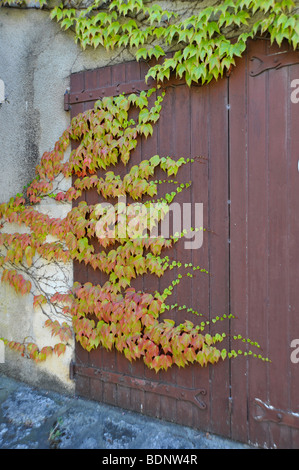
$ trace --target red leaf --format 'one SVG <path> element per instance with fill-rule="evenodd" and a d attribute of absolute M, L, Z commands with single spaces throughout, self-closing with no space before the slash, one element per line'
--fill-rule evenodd
<path fill-rule="evenodd" d="M 54 346 L 54 353 L 58 355 L 59 356 L 64 353 L 65 353 L 66 347 L 66 345 L 62 343 L 59 343 Z"/>

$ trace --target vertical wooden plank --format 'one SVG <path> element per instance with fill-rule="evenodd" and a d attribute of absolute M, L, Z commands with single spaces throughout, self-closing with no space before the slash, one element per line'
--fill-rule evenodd
<path fill-rule="evenodd" d="M 104 385 L 103 381 L 97 379 L 91 378 L 90 379 L 90 398 L 101 402 L 103 401 Z M 98 369 L 102 369 L 103 367 L 103 360 L 102 349 L 98 348 L 89 352 L 89 366 L 94 367 Z"/>
<path fill-rule="evenodd" d="M 120 399 L 124 405 L 124 400 L 130 396 L 128 391 L 125 395 L 122 393 L 122 389 L 118 390 L 118 385 L 111 383 L 105 383 L 104 388 L 104 393 L 103 398 L 106 403 L 114 404 L 115 405 L 118 401 L 118 392 L 119 390 L 121 395 Z M 118 370 L 118 366 L 117 361 L 119 357 L 116 350 L 112 349 L 111 351 L 103 350 L 102 354 L 103 368 L 113 372 Z M 126 77 L 126 69 L 125 64 L 118 64 L 110 68 L 110 74 L 111 80 L 109 85 L 119 84 L 125 81 Z M 112 170 L 117 174 L 123 175 L 123 166 L 120 162 L 115 169 Z M 112 201 L 113 204 L 117 203 L 117 199 Z M 108 168 L 110 171 L 112 168 Z M 121 170 L 118 168 L 121 167 Z"/>
<path fill-rule="evenodd" d="M 269 157 L 267 145 L 268 135 L 267 82 L 267 74 L 262 74 L 254 78 L 248 77 L 248 338 L 258 342 L 263 348 L 262 353 L 267 357 L 268 351 L 268 280 L 268 237 L 269 233 L 268 222 L 268 161 Z M 254 418 L 256 412 L 254 404 L 254 399 L 258 398 L 266 402 L 268 398 L 267 392 L 268 384 L 267 365 L 251 357 L 248 363 L 249 405 L 248 415 L 249 425 L 249 438 L 251 443 L 263 443 L 269 447 L 268 423 L 258 423 Z M 251 52 L 255 54 L 265 54 L 265 43 L 261 41 L 254 44 Z"/>
<path fill-rule="evenodd" d="M 299 181 L 298 164 L 299 156 L 298 152 L 299 146 L 299 135 L 298 131 L 299 123 L 299 103 L 293 103 L 290 98 L 295 89 L 291 87 L 293 81 L 299 78 L 299 65 L 294 65 L 289 68 L 287 104 L 288 102 L 288 119 L 287 124 L 288 138 L 287 142 L 288 150 L 288 160 L 287 164 L 288 174 L 288 244 L 289 250 L 288 255 L 289 277 L 289 303 L 288 307 L 289 325 L 288 343 L 290 356 L 288 384 L 290 397 L 289 410 L 294 413 L 299 413 L 299 397 L 298 393 L 299 387 L 299 354 L 294 354 L 296 357 L 290 355 L 297 349 L 291 346 L 293 340 L 299 340 L 299 327 L 298 316 L 299 294 L 298 288 L 299 270 L 298 236 L 299 232 L 299 220 L 298 216 L 299 210 Z M 293 429 L 291 430 L 292 448 L 299 449 L 299 430 Z"/>
<path fill-rule="evenodd" d="M 185 84 L 184 86 L 177 87 L 176 100 L 174 109 L 175 123 L 175 150 L 176 158 L 184 157 L 185 159 L 191 157 L 191 91 Z M 177 301 L 180 306 L 190 307 L 192 300 L 192 283 L 187 275 L 188 269 L 181 268 L 177 270 L 183 276 L 176 289 L 177 293 Z M 191 209 L 191 191 L 196 183 L 193 179 L 193 185 L 189 188 L 185 189 L 175 197 L 174 202 L 180 206 L 181 212 L 181 231 L 186 228 L 183 226 L 184 220 L 184 211 Z M 193 420 L 193 406 L 184 401 L 177 401 L 177 418 L 181 424 L 189 425 Z M 176 381 L 177 387 L 184 388 L 184 387 L 193 388 L 193 371 L 189 364 L 185 367 L 177 370 Z M 177 259 L 184 265 L 192 262 L 192 249 L 185 249 L 185 242 L 188 241 L 184 236 L 177 244 Z M 176 179 L 179 183 L 187 183 L 191 180 L 190 164 L 185 164 L 179 170 Z M 186 320 L 193 320 L 192 315 L 187 313 L 186 309 L 177 312 L 177 323 L 182 323 Z"/>
<path fill-rule="evenodd" d="M 131 409 L 137 412 L 143 413 L 144 409 L 145 392 L 137 388 L 131 388 L 131 402 L 130 409 Z M 140 79 L 140 67 L 138 63 L 130 62 L 125 65 L 125 71 L 123 75 L 123 81 L 130 83 L 137 79 Z M 142 143 L 143 139 L 139 136 L 137 139 L 137 146 L 131 153 L 130 163 L 125 168 L 125 173 L 129 172 L 134 165 L 139 165 L 142 159 L 144 159 L 142 153 Z M 130 365 L 130 375 L 142 378 L 144 377 L 144 364 L 142 359 L 134 361 Z M 143 280 L 142 276 L 137 276 L 137 278 L 132 280 L 131 285 L 138 291 L 143 291 Z M 132 116 L 136 123 L 138 122 L 138 117 L 139 113 L 134 109 Z M 136 201 L 127 200 L 131 203 L 141 202 L 140 200 Z"/>
<path fill-rule="evenodd" d="M 133 82 L 140 79 L 143 79 L 143 77 L 140 70 L 140 64 L 133 61 L 134 62 L 129 62 L 125 63 L 125 81 L 126 83 L 131 82 Z"/>
<path fill-rule="evenodd" d="M 91 70 L 85 72 L 85 91 L 89 90 L 93 90 L 97 88 L 98 84 L 98 75 L 97 70 Z M 91 106 L 89 105 L 91 108 L 92 106 L 91 104 Z"/>
<path fill-rule="evenodd" d="M 141 160 L 148 159 L 159 153 L 158 144 L 158 139 L 160 126 L 162 126 L 163 116 L 153 127 L 153 135 L 148 137 L 147 139 L 143 138 L 141 141 L 141 153 L 142 151 Z M 144 412 L 145 414 L 159 418 L 160 416 L 160 397 L 159 395 L 146 392 L 144 395 Z M 159 279 L 155 274 L 148 273 L 143 275 L 142 284 L 142 290 L 145 292 L 153 293 L 160 290 L 160 284 Z M 155 371 L 146 366 L 144 368 L 144 378 L 147 380 L 157 381 L 159 377 Z M 144 77 L 145 73 L 144 67 L 140 63 L 140 71 L 141 75 L 140 78 Z M 157 98 L 157 93 L 152 95 L 153 100 Z M 153 179 L 157 179 L 157 172 L 154 173 Z M 152 200 L 152 197 L 145 197 L 142 199 Z M 164 104 L 162 104 L 162 116 L 164 111 Z M 158 191 L 161 189 L 158 184 Z"/>
<path fill-rule="evenodd" d="M 106 382 L 104 382 L 103 385 L 103 402 L 107 404 L 110 404 L 115 406 L 117 403 L 117 392 L 118 394 L 117 384 Z"/>
<path fill-rule="evenodd" d="M 210 130 L 209 86 L 199 87 L 195 86 L 191 88 L 191 157 L 204 157 L 205 161 L 197 159 L 191 166 L 192 180 L 191 202 L 192 206 L 198 203 L 203 203 L 203 225 L 206 230 L 203 235 L 203 245 L 199 248 L 191 251 L 192 262 L 195 267 L 199 266 L 204 269 L 210 272 L 209 259 L 209 194 L 208 190 L 209 186 L 209 150 Z M 193 386 L 197 389 L 203 389 L 207 392 L 202 398 L 207 405 L 207 409 L 203 410 L 197 407 L 193 407 L 192 420 L 192 426 L 195 428 L 208 431 L 210 428 L 210 415 L 211 405 L 208 401 L 210 394 L 209 368 L 201 367 L 200 364 L 192 366 L 193 378 Z M 209 320 L 209 286 L 210 280 L 208 274 L 198 271 L 194 271 L 191 281 L 192 287 L 192 292 L 191 307 L 201 315 L 197 317 L 195 313 L 191 319 L 194 324 Z"/>
<path fill-rule="evenodd" d="M 106 67 L 96 71 L 91 76 L 91 80 L 87 84 L 87 85 L 98 87 L 110 86 L 111 82 L 111 71 L 110 67 Z M 100 369 L 107 365 L 107 353 L 104 348 L 98 347 L 98 348 L 90 352 L 89 357 L 90 365 Z M 88 265 L 87 270 L 87 275 L 90 281 L 91 282 L 96 285 L 103 285 L 107 278 L 107 276 L 99 270 L 94 271 L 92 267 Z M 104 385 L 102 381 L 98 380 L 91 380 L 91 397 L 100 401 L 104 401 Z M 103 198 L 98 194 L 96 190 L 88 191 L 88 204 L 95 204 L 103 201 Z M 96 250 L 101 250 L 99 244 L 95 241 Z M 103 172 L 99 170 L 98 175 L 103 177 Z M 89 107 L 91 107 L 92 103 L 89 103 Z"/>
<path fill-rule="evenodd" d="M 271 362 L 269 369 L 269 404 L 281 410 L 288 409 L 289 403 L 288 372 L 290 363 L 288 339 L 288 312 L 289 308 L 288 289 L 289 268 L 287 263 L 288 257 L 288 183 L 287 160 L 287 102 L 289 98 L 287 82 L 288 68 L 282 68 L 281 70 L 269 70 L 269 89 L 268 118 L 269 122 L 268 143 L 269 200 L 268 207 L 269 241 L 269 256 L 268 260 L 269 272 L 269 308 L 268 312 L 269 350 L 269 355 Z M 290 428 L 271 423 L 270 428 L 271 447 L 276 446 L 282 448 L 288 448 L 290 444 Z"/>
<path fill-rule="evenodd" d="M 160 157 L 172 156 L 175 157 L 177 152 L 175 144 L 175 106 L 178 90 L 173 88 L 168 88 L 164 97 L 160 117 L 158 124 L 158 153 Z M 177 400 L 163 396 L 160 396 L 160 416 L 167 420 L 176 421 L 176 412 Z M 160 371 L 157 375 L 156 379 L 165 383 L 175 384 L 176 372 L 176 365 L 167 371 Z M 171 281 L 175 277 L 176 269 L 165 273 L 162 278 L 156 280 L 157 290 L 163 292 L 164 288 L 168 287 Z M 165 195 L 173 185 L 169 184 L 163 184 L 158 186 L 158 197 L 164 197 Z M 160 169 L 158 169 L 155 174 L 157 179 L 162 181 L 167 178 L 167 174 Z M 166 318 L 174 319 L 175 313 L 167 311 L 160 317 L 160 321 Z M 171 248 L 169 252 L 162 253 L 169 256 L 171 260 L 176 259 L 176 252 L 175 248 Z M 166 300 L 166 303 L 173 304 L 176 302 L 175 294 Z M 172 229 L 170 226 L 170 233 L 172 233 Z"/>
<path fill-rule="evenodd" d="M 111 85 L 115 85 L 123 83 L 126 81 L 126 65 L 125 63 L 121 63 L 110 67 L 112 68 L 111 69 Z"/>
<path fill-rule="evenodd" d="M 85 269 L 85 278 L 83 283 L 90 282 L 95 285 L 102 284 L 101 278 L 102 280 L 101 272 L 98 270 L 95 271 L 90 265 L 85 265 L 85 263 L 81 261 L 82 269 Z M 103 397 L 103 383 L 94 379 L 90 378 L 89 380 L 90 386 L 90 398 L 94 400 L 97 395 L 98 400 L 102 401 Z M 102 356 L 100 348 L 87 352 L 88 356 L 88 365 L 93 367 L 102 368 Z M 93 190 L 87 191 L 84 192 L 86 201 L 88 205 L 96 204 L 99 200 L 99 196 L 94 188 Z M 96 240 L 91 240 L 90 238 L 89 243 L 93 245 L 96 251 L 98 248 L 98 244 Z M 84 103 L 85 111 L 89 109 L 92 105 L 89 101 L 88 103 Z M 96 320 L 95 316 L 93 320 Z"/>
<path fill-rule="evenodd" d="M 85 397 L 89 399 L 91 398 L 90 387 L 90 380 L 88 377 L 76 376 L 75 380 L 76 386 L 76 393 L 78 396 Z"/>
<path fill-rule="evenodd" d="M 118 405 L 125 408 L 130 409 L 132 408 L 131 401 L 133 404 L 133 410 L 134 408 L 134 404 L 136 401 L 135 394 L 134 390 L 127 387 L 118 385 Z M 123 68 L 119 66 L 119 78 L 123 81 L 130 82 L 139 78 L 139 65 L 134 62 L 123 64 Z M 115 171 L 118 175 L 119 173 L 123 179 L 125 174 L 129 171 L 132 166 L 140 161 L 140 151 L 138 148 L 140 145 L 140 140 L 139 138 L 137 149 L 137 158 L 133 151 L 131 154 L 131 158 L 128 164 L 125 167 L 121 162 L 117 167 Z M 121 373 L 132 375 L 132 365 L 128 359 L 121 353 L 117 352 L 116 357 L 117 371 Z M 130 116 L 135 119 L 137 114 L 135 112 Z M 127 196 L 127 202 L 131 202 L 131 201 Z M 133 287 L 137 287 L 132 283 Z"/>
<path fill-rule="evenodd" d="M 228 185 L 228 145 L 227 141 L 228 129 L 228 120 L 227 81 L 224 79 L 210 85 L 210 123 L 209 188 L 210 228 L 216 234 L 210 233 L 210 315 L 212 319 L 229 311 L 229 242 Z M 211 393 L 210 425 L 213 432 L 222 435 L 228 435 L 230 423 L 228 402 L 229 394 L 229 364 L 227 360 L 210 367 Z M 211 335 L 218 332 L 229 334 L 228 323 L 218 322 L 210 328 Z"/>
<path fill-rule="evenodd" d="M 101 402 L 103 401 L 104 385 L 103 381 L 97 379 L 91 378 L 90 379 L 90 391 L 89 398 L 96 401 Z M 97 366 L 91 362 L 93 361 L 90 361 L 92 365 Z M 100 357 L 98 353 L 97 357 Z M 95 355 L 93 355 L 94 359 Z"/>
<path fill-rule="evenodd" d="M 247 99 L 248 52 L 243 59 L 239 59 L 229 79 L 229 100 L 230 110 L 229 114 L 230 162 L 230 256 L 230 296 L 231 312 L 238 318 L 231 321 L 230 336 L 241 334 L 245 339 L 248 335 L 247 329 L 248 311 L 248 294 L 247 261 L 248 253 L 247 208 L 247 192 L 248 188 L 247 159 L 247 114 L 248 104 Z M 231 361 L 231 437 L 245 443 L 248 439 L 247 404 L 248 385 L 247 380 L 247 360 L 244 358 Z"/>
<path fill-rule="evenodd" d="M 110 352 L 103 348 L 100 347 L 90 352 L 90 364 L 104 370 L 115 370 L 115 351 Z M 113 404 L 116 396 L 117 388 L 115 384 L 111 384 L 103 383 L 102 381 L 92 380 L 91 385 L 92 387 L 91 394 L 94 398 L 99 393 L 98 399 L 100 399 L 107 403 Z M 86 73 L 85 85 L 86 89 L 90 89 L 96 86 L 102 87 L 111 85 L 112 79 L 112 72 L 110 67 L 106 67 L 101 70 L 101 74 L 95 71 Z M 106 276 L 99 270 L 94 271 L 92 267 L 88 265 L 86 274 L 88 280 L 94 284 L 98 284 L 102 285 L 106 280 Z M 87 192 L 87 202 L 92 205 L 100 202 L 103 200 L 95 190 Z M 87 101 L 86 106 L 86 110 L 91 108 L 93 104 Z M 103 176 L 103 171 L 98 171 L 99 176 Z M 98 244 L 95 245 L 100 249 L 99 248 Z"/>
<path fill-rule="evenodd" d="M 85 266 L 85 263 L 81 263 L 85 270 L 85 282 L 89 281 L 95 285 L 103 283 L 104 277 L 100 271 L 101 270 L 95 270 L 89 265 Z M 84 87 L 85 90 L 92 89 L 96 89 L 98 85 L 98 74 L 96 70 L 94 71 L 88 71 L 84 73 L 85 78 Z M 90 393 L 91 398 L 97 397 L 98 400 L 102 401 L 103 397 L 103 382 L 94 379 L 90 379 L 90 384 L 91 388 Z M 102 366 L 102 353 L 100 348 L 89 352 L 89 365 L 94 367 L 101 368 Z M 95 188 L 85 192 L 87 205 L 91 205 L 99 203 L 101 199 Z M 84 105 L 84 111 L 86 111 L 93 108 L 95 102 L 86 102 Z M 92 243 L 97 252 L 99 249 L 99 245 L 96 240 L 91 240 L 88 242 Z M 109 82 L 109 77 L 107 81 Z"/>
<path fill-rule="evenodd" d="M 81 396 L 90 397 L 90 382 L 89 378 L 77 376 L 75 380 L 76 393 Z M 71 76 L 70 83 L 71 91 L 78 92 L 84 91 L 85 83 L 85 77 L 84 73 L 78 73 Z M 77 261 L 73 261 L 73 270 L 74 280 L 82 283 L 86 282 L 86 270 L 84 266 Z M 87 351 L 82 348 L 79 343 L 76 343 L 75 348 L 75 354 L 76 362 L 80 364 L 88 364 L 89 359 L 89 355 Z M 72 105 L 71 110 L 71 119 L 84 111 L 84 103 L 79 103 Z M 73 207 L 77 206 L 81 200 L 85 200 L 85 193 L 80 198 L 73 202 Z M 71 149 L 74 150 L 79 144 L 76 142 L 72 142 Z"/>
<path fill-rule="evenodd" d="M 78 72 L 80 73 L 75 73 L 71 75 L 70 80 L 70 88 L 72 93 L 80 92 L 84 91 L 85 87 L 85 77 L 84 72 Z M 71 113 L 71 117 L 73 117 L 77 115 L 80 111 L 77 112 L 72 106 Z"/>

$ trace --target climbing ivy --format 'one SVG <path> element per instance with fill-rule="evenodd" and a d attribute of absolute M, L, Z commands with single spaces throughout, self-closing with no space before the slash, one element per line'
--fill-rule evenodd
<path fill-rule="evenodd" d="M 171 74 L 185 79 L 188 85 L 194 82 L 203 84 L 219 78 L 229 71 L 235 64 L 235 58 L 240 57 L 246 48 L 247 40 L 261 34 L 268 34 L 271 41 L 281 45 L 283 40 L 288 41 L 295 50 L 299 43 L 299 16 L 295 11 L 295 3 L 291 0 L 227 0 L 199 9 L 197 3 L 177 12 L 176 8 L 177 2 L 170 2 L 167 10 L 163 9 L 159 2 L 151 2 L 140 0 L 95 0 L 86 8 L 70 8 L 66 2 L 51 8 L 50 17 L 58 22 L 64 30 L 70 29 L 74 31 L 75 39 L 84 50 L 89 46 L 95 48 L 101 46 L 108 50 L 119 49 L 129 49 L 136 60 L 146 60 L 153 59 L 160 62 L 151 65 L 145 79 L 151 77 L 160 82 L 169 79 Z M 16 3 L 12 0 L 0 0 L 0 6 Z M 41 8 L 47 7 L 47 0 L 40 0 Z M 170 58 L 166 55 L 167 51 L 173 52 Z M 18 0 L 17 3 L 25 3 Z"/>
<path fill-rule="evenodd" d="M 185 235 L 185 231 L 167 238 L 160 235 L 153 237 L 150 231 L 160 223 L 169 211 L 170 203 L 181 190 L 189 190 L 191 182 L 178 184 L 174 179 L 182 165 L 193 165 L 197 160 L 191 159 L 154 156 L 135 165 L 122 178 L 108 168 L 121 162 L 127 165 L 140 137 L 149 138 L 159 117 L 165 91 L 160 94 L 153 88 L 146 92 L 107 98 L 97 102 L 94 108 L 76 116 L 50 152 L 45 152 L 36 170 L 36 176 L 27 189 L 25 195 L 21 194 L 0 205 L 2 228 L 9 222 L 27 226 L 30 232 L 25 234 L 1 232 L 0 236 L 2 281 L 10 285 L 22 296 L 34 291 L 33 307 L 43 309 L 45 304 L 59 308 L 67 321 L 60 322 L 49 317 L 44 324 L 60 340 L 54 347 L 46 346 L 41 349 L 33 342 L 17 342 L 4 340 L 9 347 L 37 361 L 45 360 L 51 353 L 62 354 L 71 336 L 70 320 L 77 341 L 88 351 L 101 346 L 110 350 L 114 348 L 123 353 L 128 360 L 142 359 L 147 366 L 157 371 L 176 365 L 180 367 L 196 362 L 203 366 L 242 354 L 252 354 L 265 360 L 262 356 L 249 351 L 222 349 L 216 346 L 226 338 L 226 333 L 211 334 L 206 331 L 209 325 L 231 319 L 233 315 L 223 315 L 196 325 L 189 320 L 178 324 L 169 319 L 159 320 L 161 314 L 174 309 L 185 310 L 199 318 L 202 314 L 185 305 L 172 304 L 168 301 L 184 275 L 191 276 L 197 271 L 203 276 L 209 275 L 205 268 L 171 260 L 162 252 L 169 251 Z M 39 282 L 34 281 L 30 272 L 37 256 L 47 262 L 65 263 L 75 261 L 104 272 L 110 278 L 102 285 L 76 283 L 69 291 L 57 292 L 49 297 Z M 154 207 L 155 211 L 147 212 L 144 227 L 130 205 L 119 200 L 116 204 L 108 206 L 103 203 L 88 205 L 85 200 L 75 203 L 84 192 L 93 189 L 105 200 L 127 196 L 138 201 L 145 195 L 151 198 L 142 205 L 146 208 Z M 133 279 L 150 273 L 160 277 L 175 267 L 179 274 L 163 292 L 136 291 L 130 284 Z M 58 204 L 72 201 L 74 206 L 64 218 L 52 218 L 37 210 L 39 203 L 48 196 L 54 198 Z M 120 216 L 127 214 L 127 227 L 133 228 L 130 235 L 119 230 L 119 222 L 111 219 L 111 209 Z M 53 186 L 61 174 L 65 178 L 73 177 L 73 184 L 68 190 L 60 191 Z M 177 189 L 157 199 L 157 186 L 166 182 L 174 184 Z M 71 141 L 79 143 L 64 162 L 65 153 Z M 160 180 L 154 179 L 157 168 L 163 171 L 166 179 Z M 259 347 L 255 342 L 237 335 L 235 339 Z M 132 107 L 138 110 L 138 117 L 134 119 L 129 116 Z M 46 241 L 49 235 L 56 238 L 53 242 Z M 150 105 L 150 96 L 156 101 Z M 204 229 L 195 226 L 193 230 Z"/>
<path fill-rule="evenodd" d="M 272 42 L 276 41 L 280 45 L 285 38 L 296 49 L 299 42 L 299 15 L 292 12 L 296 6 L 292 0 L 283 0 L 278 2 L 273 0 L 227 0 L 214 6 L 209 6 L 190 16 L 186 12 L 184 20 L 174 11 L 164 10 L 158 2 L 149 5 L 141 0 L 114 0 L 106 3 L 107 9 L 96 10 L 102 2 L 96 1 L 86 9 L 79 12 L 75 9 L 66 9 L 61 5 L 54 8 L 51 13 L 51 18 L 56 19 L 64 29 L 74 29 L 76 41 L 85 49 L 88 45 L 95 48 L 102 46 L 109 50 L 123 47 L 132 49 L 136 60 L 155 58 L 161 62 L 150 67 L 145 80 L 151 77 L 159 81 L 168 80 L 172 74 L 185 79 L 188 86 L 193 82 L 204 84 L 220 77 L 234 66 L 236 57 L 240 57 L 246 48 L 247 40 L 259 34 L 268 33 Z M 165 57 L 168 50 L 176 52 L 170 57 Z"/>

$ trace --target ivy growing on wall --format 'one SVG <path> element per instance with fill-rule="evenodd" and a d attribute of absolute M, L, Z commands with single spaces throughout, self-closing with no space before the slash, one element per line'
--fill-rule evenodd
<path fill-rule="evenodd" d="M 146 60 L 154 58 L 160 62 L 149 69 L 146 79 L 151 77 L 159 81 L 167 80 L 172 73 L 184 78 L 189 86 L 192 82 L 205 83 L 222 76 L 234 66 L 236 57 L 240 57 L 245 50 L 247 40 L 258 35 L 268 34 L 271 41 L 281 45 L 283 40 L 288 41 L 295 50 L 299 43 L 299 16 L 296 12 L 296 4 L 291 0 L 228 0 L 200 9 L 197 2 L 188 2 L 188 6 L 178 11 L 176 8 L 177 2 L 170 2 L 167 10 L 163 9 L 159 2 L 140 0 L 97 0 L 89 3 L 87 8 L 73 8 L 69 6 L 72 2 L 64 2 L 51 9 L 50 17 L 58 22 L 64 30 L 72 29 L 76 40 L 84 50 L 87 46 L 95 48 L 102 46 L 108 50 L 119 49 L 129 49 L 137 60 Z M 0 6 L 25 2 L 18 0 L 0 0 Z M 47 0 L 40 0 L 41 8 L 47 8 Z M 165 57 L 167 51 L 175 52 L 172 57 Z"/>
<path fill-rule="evenodd" d="M 152 134 L 154 125 L 159 118 L 164 93 L 157 96 L 154 105 L 150 107 L 149 100 L 155 89 L 145 92 L 112 98 L 105 98 L 97 103 L 94 109 L 76 116 L 54 147 L 53 151 L 45 153 L 36 169 L 36 177 L 29 186 L 25 196 L 21 194 L 0 206 L 0 212 L 3 228 L 8 222 L 23 225 L 30 229 L 30 234 L 9 234 L 2 231 L 0 236 L 2 281 L 11 285 L 18 293 L 25 295 L 33 290 L 29 272 L 37 255 L 47 262 L 53 260 L 59 264 L 74 260 L 106 273 L 110 278 L 102 285 L 82 284 L 76 283 L 69 292 L 56 292 L 50 299 L 39 287 L 37 282 L 33 303 L 35 308 L 42 308 L 46 302 L 59 309 L 71 323 L 77 341 L 88 351 L 101 346 L 110 349 L 115 348 L 131 360 L 142 358 L 147 366 L 156 370 L 167 369 L 175 364 L 180 367 L 197 361 L 201 366 L 241 354 L 252 354 L 263 359 L 262 355 L 238 349 L 229 351 L 217 347 L 227 335 L 220 332 L 212 336 L 206 330 L 210 323 L 216 323 L 234 317 L 226 315 L 196 324 L 188 320 L 177 325 L 170 319 L 159 320 L 160 314 L 175 308 L 187 310 L 197 316 L 202 314 L 185 305 L 171 304 L 170 298 L 175 287 L 184 276 L 200 271 L 202 275 L 208 275 L 205 268 L 170 260 L 164 252 L 171 249 L 185 232 L 165 238 L 161 235 L 153 237 L 149 231 L 158 225 L 168 212 L 170 203 L 180 191 L 189 189 L 191 182 L 181 183 L 175 191 L 166 194 L 157 201 L 157 186 L 165 181 L 153 179 L 158 168 L 165 172 L 166 180 L 176 184 L 175 178 L 182 165 L 192 165 L 195 159 L 190 159 L 153 156 L 132 167 L 122 179 L 108 168 L 121 162 L 125 165 L 129 162 L 131 153 L 136 148 L 138 136 L 148 137 Z M 105 199 L 128 196 L 135 200 L 140 200 L 144 194 L 151 197 L 144 207 L 154 207 L 154 211 L 146 211 L 144 220 L 121 201 L 109 208 L 103 204 L 88 205 L 83 200 L 70 210 L 64 219 L 54 219 L 36 210 L 42 198 L 53 197 L 59 203 L 76 201 L 82 194 L 92 188 Z M 46 346 L 39 350 L 35 343 L 4 341 L 13 349 L 38 361 L 44 360 L 53 353 L 62 354 L 65 350 L 65 343 L 72 336 L 68 321 L 62 323 L 49 317 L 44 324 L 60 341 L 54 347 Z M 132 279 L 150 273 L 160 277 L 175 266 L 179 273 L 168 288 L 153 293 L 137 291 L 131 286 Z M 65 178 L 75 175 L 74 184 L 66 191 L 53 190 L 55 182 L 61 174 Z M 127 216 L 126 225 L 132 231 L 125 234 L 119 230 L 119 215 Z M 78 146 L 72 151 L 68 160 L 64 163 L 64 155 L 71 141 L 78 141 Z M 131 106 L 140 111 L 136 120 L 128 118 Z M 258 347 L 257 343 L 239 336 L 234 338 Z M 118 219 L 113 221 L 110 216 L 117 211 Z M 49 235 L 56 238 L 53 242 L 46 241 Z M 95 249 L 94 240 L 99 244 L 100 249 Z M 193 230 L 204 229 L 195 226 Z M 17 272 L 20 267 L 23 272 Z"/>
<path fill-rule="evenodd" d="M 173 290 L 184 274 L 190 275 L 196 270 L 207 276 L 204 267 L 183 264 L 179 261 L 170 262 L 167 253 L 184 234 L 176 234 L 169 239 L 147 236 L 137 237 L 119 236 L 107 207 L 99 204 L 91 206 L 82 201 L 70 210 L 64 219 L 52 218 L 38 210 L 38 204 L 45 198 L 53 197 L 59 204 L 76 201 L 84 191 L 92 189 L 105 199 L 128 195 L 137 201 L 147 194 L 156 203 L 157 185 L 164 182 L 153 178 L 158 167 L 165 172 L 166 181 L 173 180 L 182 165 L 193 165 L 193 160 L 154 156 L 132 167 L 123 179 L 108 168 L 120 162 L 128 164 L 132 151 L 136 148 L 138 136 L 150 137 L 161 110 L 163 95 L 158 93 L 154 106 L 149 105 L 150 98 L 158 89 L 146 92 L 104 99 L 96 103 L 95 108 L 74 118 L 51 152 L 45 153 L 36 169 L 36 177 L 25 192 L 0 205 L 1 227 L 0 238 L 2 281 L 8 283 L 21 295 L 34 294 L 33 307 L 44 310 L 46 303 L 54 313 L 65 317 L 65 321 L 54 320 L 50 314 L 44 325 L 60 340 L 54 347 L 46 346 L 40 350 L 35 343 L 26 341 L 20 343 L 3 339 L 8 346 L 37 361 L 44 360 L 53 353 L 62 354 L 68 341 L 72 336 L 71 325 L 77 341 L 88 351 L 101 346 L 109 349 L 116 348 L 130 360 L 142 358 L 147 366 L 156 370 L 167 369 L 173 365 L 182 366 L 195 362 L 203 366 L 242 354 L 253 355 L 265 360 L 264 356 L 242 349 L 229 350 L 220 347 L 226 335 L 220 331 L 213 336 L 206 332 L 209 325 L 230 319 L 233 315 L 222 315 L 211 320 L 194 323 L 186 321 L 177 325 L 171 320 L 159 320 L 160 315 L 174 308 L 191 311 L 196 317 L 201 315 L 187 306 L 172 304 L 170 300 Z M 228 0 L 190 14 L 190 4 L 183 16 L 173 9 L 166 12 L 159 3 L 139 0 L 98 1 L 82 9 L 67 7 L 64 3 L 51 9 L 50 14 L 65 29 L 73 29 L 76 41 L 84 48 L 130 49 L 136 60 L 156 59 L 155 65 L 149 67 L 146 79 L 152 77 L 158 82 L 168 80 L 172 73 L 185 80 L 189 86 L 193 82 L 206 83 L 219 78 L 235 65 L 235 58 L 241 56 L 245 49 L 247 40 L 259 34 L 268 34 L 271 42 L 287 40 L 294 49 L 298 47 L 299 37 L 298 15 L 294 12 L 295 4 L 290 0 Z M 69 290 L 60 290 L 50 297 L 43 285 L 43 278 L 35 275 L 41 261 L 61 265 L 74 261 L 86 264 L 107 274 L 110 279 L 102 285 L 76 284 Z M 135 277 L 151 273 L 159 277 L 175 267 L 179 273 L 170 286 L 162 292 L 152 293 L 137 291 L 130 284 Z M 159 209 L 146 220 L 151 226 L 158 225 L 167 213 L 169 205 L 178 192 L 189 189 L 189 181 L 159 200 Z M 140 219 L 124 205 L 118 203 L 116 207 L 118 214 L 125 212 L 133 229 L 140 229 Z M 9 222 L 27 226 L 29 233 L 6 233 L 5 228 Z M 72 178 L 75 174 L 74 184 L 67 191 L 59 190 L 60 178 Z M 64 156 L 72 140 L 79 144 L 65 163 Z M 259 348 L 259 344 L 237 335 L 234 339 Z M 137 119 L 128 118 L 132 106 L 139 111 Z M 96 251 L 93 242 L 95 238 L 101 249 Z M 40 0 L 41 8 L 48 8 L 46 1 Z M 2 0 L 0 6 L 16 3 Z M 174 52 L 171 57 L 165 56 L 168 51 Z M 56 240 L 48 241 L 49 234 Z M 111 223 L 114 230 L 111 237 Z"/>

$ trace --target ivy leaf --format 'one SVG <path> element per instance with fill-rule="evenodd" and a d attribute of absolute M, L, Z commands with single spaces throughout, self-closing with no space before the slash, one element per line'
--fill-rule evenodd
<path fill-rule="evenodd" d="M 78 242 L 78 247 L 80 252 L 84 252 L 88 247 L 88 239 L 85 237 L 81 238 L 80 238 Z"/>
<path fill-rule="evenodd" d="M 157 59 L 162 56 L 165 56 L 165 52 L 162 48 L 161 46 L 157 45 L 153 47 L 155 48 L 150 49 L 148 54 L 151 58 L 153 56 Z"/>
<path fill-rule="evenodd" d="M 34 254 L 34 250 L 31 246 L 27 246 L 25 250 L 25 256 L 28 267 L 30 267 L 32 264 L 32 259 Z"/>
<path fill-rule="evenodd" d="M 139 48 L 135 54 L 136 59 L 138 62 L 141 58 L 146 59 L 148 55 L 148 49 L 146 48 L 140 48 L 140 50 Z"/>
<path fill-rule="evenodd" d="M 35 308 L 41 305 L 46 303 L 47 301 L 46 297 L 45 296 L 41 294 L 41 295 L 34 296 L 33 303 L 33 307 Z"/>
<path fill-rule="evenodd" d="M 205 337 L 205 341 L 208 346 L 209 346 L 213 343 L 213 339 L 211 335 L 210 334 L 206 334 Z"/>
<path fill-rule="evenodd" d="M 55 344 L 54 349 L 53 348 L 54 353 L 58 355 L 59 356 L 65 353 L 66 349 L 66 345 L 62 343 L 57 343 L 59 344 Z"/>
<path fill-rule="evenodd" d="M 221 355 L 221 357 L 224 361 L 227 356 L 227 352 L 226 349 L 222 349 L 221 354 L 220 352 Z"/>
<path fill-rule="evenodd" d="M 143 123 L 147 122 L 147 120 L 149 116 L 149 110 L 146 108 L 144 108 L 140 111 L 139 116 L 139 122 L 140 124 Z"/>

